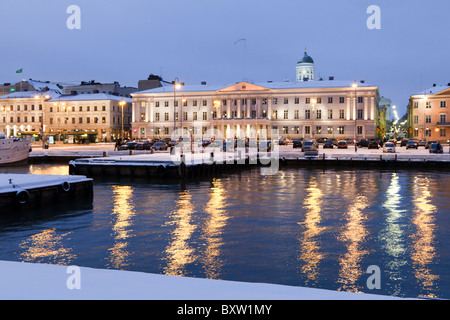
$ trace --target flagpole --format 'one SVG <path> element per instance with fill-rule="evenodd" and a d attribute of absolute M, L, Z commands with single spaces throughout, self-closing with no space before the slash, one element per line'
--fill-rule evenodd
<path fill-rule="evenodd" d="M 243 38 L 238 40 L 233 44 L 236 44 L 241 41 L 244 41 L 244 81 L 247 81 L 247 70 L 246 72 L 247 66 L 247 53 L 246 38 Z"/>

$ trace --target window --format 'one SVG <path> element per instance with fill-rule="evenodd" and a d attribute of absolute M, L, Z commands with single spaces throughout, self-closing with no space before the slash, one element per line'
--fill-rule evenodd
<path fill-rule="evenodd" d="M 446 101 L 440 101 L 440 107 L 442 108 L 446 108 Z M 26 108 L 26 105 L 25 106 Z"/>
<path fill-rule="evenodd" d="M 426 101 L 425 107 L 427 108 L 431 108 L 431 101 Z"/>
<path fill-rule="evenodd" d="M 273 98 L 273 102 L 272 100 L 273 105 L 277 105 L 278 103 L 278 99 L 277 98 Z"/>
<path fill-rule="evenodd" d="M 305 119 L 310 119 L 311 117 L 311 111 L 309 110 L 305 110 Z"/>
<path fill-rule="evenodd" d="M 316 110 L 316 117 L 317 119 L 321 119 L 322 118 L 321 115 L 322 115 L 321 110 Z"/>
<path fill-rule="evenodd" d="M 363 119 L 363 110 L 362 109 L 358 109 L 357 112 L 357 118 L 359 119 Z"/>
<path fill-rule="evenodd" d="M 197 106 L 197 100 L 193 100 L 193 106 Z"/>
<path fill-rule="evenodd" d="M 159 107 L 160 106 L 160 102 L 158 101 L 155 102 L 155 107 Z"/>
<path fill-rule="evenodd" d="M 345 101 L 345 97 L 339 97 L 339 103 L 344 103 Z"/>
<path fill-rule="evenodd" d="M 416 114 L 414 117 L 414 124 L 417 124 L 418 122 L 418 117 Z"/>
<path fill-rule="evenodd" d="M 203 120 L 207 120 L 208 119 L 207 112 L 203 112 Z"/>
<path fill-rule="evenodd" d="M 106 111 L 106 106 L 102 106 L 102 111 Z"/>
<path fill-rule="evenodd" d="M 414 137 L 418 137 L 418 130 L 417 127 L 414 131 Z"/>
<path fill-rule="evenodd" d="M 140 119 L 142 122 L 146 120 L 146 118 L 145 113 L 141 113 L 140 115 Z"/>
<path fill-rule="evenodd" d="M 178 121 L 179 120 L 179 116 L 177 111 L 174 116 L 175 116 L 175 120 Z"/>
<path fill-rule="evenodd" d="M 329 104 L 333 103 L 333 97 L 328 97 L 328 103 L 331 103 Z"/>
<path fill-rule="evenodd" d="M 282 129 L 283 134 L 288 134 L 289 132 L 288 127 L 287 126 L 283 126 Z"/>
<path fill-rule="evenodd" d="M 160 129 L 161 128 L 157 127 L 155 129 L 155 134 L 158 135 L 160 134 Z"/>
<path fill-rule="evenodd" d="M 72 124 L 75 124 L 75 118 L 72 118 Z"/>
<path fill-rule="evenodd" d="M 327 129 L 327 133 L 328 135 L 332 135 L 333 133 L 333 127 L 331 126 L 330 125 Z"/>
<path fill-rule="evenodd" d="M 165 101 L 164 104 L 165 107 L 169 107 L 169 102 L 167 101 Z"/>
<path fill-rule="evenodd" d="M 446 119 L 446 114 L 440 114 L 440 123 L 446 123 L 447 122 Z"/>
<path fill-rule="evenodd" d="M 83 111 L 83 107 L 81 105 L 79 108 L 79 112 L 82 112 Z"/>
<path fill-rule="evenodd" d="M 431 130 L 430 129 L 426 129 L 425 134 L 426 137 L 431 137 Z"/>
<path fill-rule="evenodd" d="M 284 110 L 284 119 L 288 119 L 288 110 Z"/>
<path fill-rule="evenodd" d="M 284 98 L 284 104 L 288 104 L 289 103 L 289 99 L 288 98 Z"/>
<path fill-rule="evenodd" d="M 167 135 L 169 134 L 169 129 L 170 128 L 166 127 L 164 129 L 164 134 Z"/>
<path fill-rule="evenodd" d="M 186 121 L 188 120 L 188 113 L 187 112 L 183 112 L 183 120 Z"/>
<path fill-rule="evenodd" d="M 156 113 L 155 116 L 155 121 L 160 121 L 160 113 Z"/>
<path fill-rule="evenodd" d="M 197 112 L 193 112 L 193 119 L 194 121 L 198 120 L 197 117 Z"/>
<path fill-rule="evenodd" d="M 343 135 L 345 133 L 344 126 L 339 126 L 338 129 L 338 134 Z"/>
<path fill-rule="evenodd" d="M 167 113 L 164 113 L 164 121 L 169 121 L 169 113 L 165 112 Z"/>
<path fill-rule="evenodd" d="M 440 137 L 446 137 L 446 129 L 445 128 L 441 128 L 440 131 Z"/>
<path fill-rule="evenodd" d="M 277 111 L 276 109 L 274 112 L 273 110 L 273 119 L 277 119 L 278 118 Z"/>
<path fill-rule="evenodd" d="M 308 98 L 310 97 L 306 98 L 306 102 L 304 103 L 309 104 L 310 104 L 310 98 Z"/>
<path fill-rule="evenodd" d="M 79 123 L 82 124 L 83 122 L 83 118 L 81 117 L 79 117 Z"/>
<path fill-rule="evenodd" d="M 299 98 L 297 97 L 295 97 L 294 102 L 295 104 L 299 104 Z"/>
<path fill-rule="evenodd" d="M 299 119 L 299 110 L 295 110 L 294 113 L 294 119 Z"/>
<path fill-rule="evenodd" d="M 203 100 L 202 104 L 203 106 L 207 106 L 207 100 Z"/>
<path fill-rule="evenodd" d="M 88 123 L 89 125 L 90 121 L 90 117 L 87 117 L 86 119 L 86 123 Z"/>
<path fill-rule="evenodd" d="M 294 126 L 294 134 L 299 134 L 300 132 L 300 127 L 298 126 Z"/>
<path fill-rule="evenodd" d="M 361 126 L 357 126 L 357 134 L 360 135 L 363 133 L 363 127 Z"/>
<path fill-rule="evenodd" d="M 310 134 L 310 126 L 305 126 L 305 134 Z"/>
<path fill-rule="evenodd" d="M 188 104 L 187 100 L 185 99 L 183 99 L 183 106 L 187 106 Z"/>
<path fill-rule="evenodd" d="M 316 126 L 316 132 L 317 134 L 321 134 L 322 133 L 321 130 L 322 129 L 321 126 Z"/>
<path fill-rule="evenodd" d="M 328 110 L 328 119 L 333 119 L 333 110 L 329 109 L 331 110 Z"/>
<path fill-rule="evenodd" d="M 321 99 L 319 96 L 316 100 L 319 105 L 321 103 Z"/>
<path fill-rule="evenodd" d="M 339 119 L 344 119 L 345 112 L 344 109 L 340 109 L 339 112 Z"/>
<path fill-rule="evenodd" d="M 102 123 L 106 123 L 106 117 L 102 117 Z"/>
<path fill-rule="evenodd" d="M 431 123 L 431 115 L 426 115 L 426 123 Z"/>
<path fill-rule="evenodd" d="M 414 104 L 414 108 L 418 108 L 418 101 L 415 101 Z"/>
<path fill-rule="evenodd" d="M 363 97 L 358 97 L 358 103 L 363 103 Z"/>

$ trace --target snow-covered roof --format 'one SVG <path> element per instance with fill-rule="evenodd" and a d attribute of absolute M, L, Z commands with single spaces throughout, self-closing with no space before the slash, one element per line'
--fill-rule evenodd
<path fill-rule="evenodd" d="M 413 95 L 416 95 L 421 96 L 426 95 L 433 95 L 438 93 L 444 90 L 450 89 L 450 86 L 442 85 L 438 85 L 425 90 L 419 92 Z"/>
<path fill-rule="evenodd" d="M 23 92 L 19 91 L 15 91 L 17 92 L 13 92 L 6 95 L 0 96 L 0 100 L 19 99 L 35 99 L 37 95 L 43 94 L 45 95 L 49 95 L 51 99 L 55 99 L 59 97 L 61 95 L 60 94 L 50 91 L 43 92 L 37 91 L 25 91 Z"/>
<path fill-rule="evenodd" d="M 67 95 L 62 95 L 57 97 L 56 98 L 51 100 L 66 101 L 94 101 L 105 100 L 120 101 L 124 100 L 128 103 L 132 103 L 132 99 L 124 97 L 113 95 L 102 93 L 91 93 L 93 94 L 89 94 Z"/>
<path fill-rule="evenodd" d="M 270 81 L 264 82 L 256 82 L 251 84 L 263 87 L 272 90 L 295 89 L 303 89 L 326 88 L 352 88 L 354 81 L 340 80 L 319 80 L 317 81 L 303 81 L 293 82 L 289 81 L 275 82 Z M 189 92 L 213 92 L 238 84 L 233 82 L 233 84 L 221 85 L 185 85 L 175 91 L 178 93 Z M 172 85 L 167 85 L 162 87 L 145 90 L 133 93 L 130 95 L 152 93 L 172 93 L 174 90 Z M 376 85 L 358 82 L 358 87 L 376 87 Z"/>
<path fill-rule="evenodd" d="M 61 88 L 56 84 L 58 83 L 50 82 L 45 82 L 36 80 L 28 79 L 30 80 L 25 80 L 37 91 L 44 91 L 46 87 L 47 89 L 48 87 L 49 91 L 59 94 L 62 94 L 63 92 Z"/>

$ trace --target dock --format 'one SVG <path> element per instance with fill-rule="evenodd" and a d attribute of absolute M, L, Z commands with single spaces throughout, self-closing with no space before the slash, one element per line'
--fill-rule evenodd
<path fill-rule="evenodd" d="M 20 174 L 0 174 L 0 211 L 1 213 L 33 208 L 41 207 L 58 203 L 63 203 L 80 199 L 87 200 L 93 200 L 93 180 L 84 176 L 72 175 L 73 176 L 59 175 L 42 175 Z"/>
<path fill-rule="evenodd" d="M 212 152 L 208 153 L 190 153 L 175 155 L 168 153 L 142 154 L 136 155 L 113 156 L 97 158 L 84 158 L 73 160 L 69 162 L 69 175 L 85 175 L 91 177 L 117 177 L 124 176 L 129 177 L 158 178 L 190 178 L 202 176 L 209 176 L 215 174 L 257 165 L 261 162 L 257 154 L 247 154 L 243 152 Z"/>

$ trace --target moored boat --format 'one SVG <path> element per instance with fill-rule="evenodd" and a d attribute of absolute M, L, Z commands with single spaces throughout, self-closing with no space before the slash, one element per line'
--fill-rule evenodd
<path fill-rule="evenodd" d="M 0 132 L 0 166 L 21 164 L 27 162 L 31 148 L 31 140 L 18 138 L 6 138 L 4 134 Z"/>

